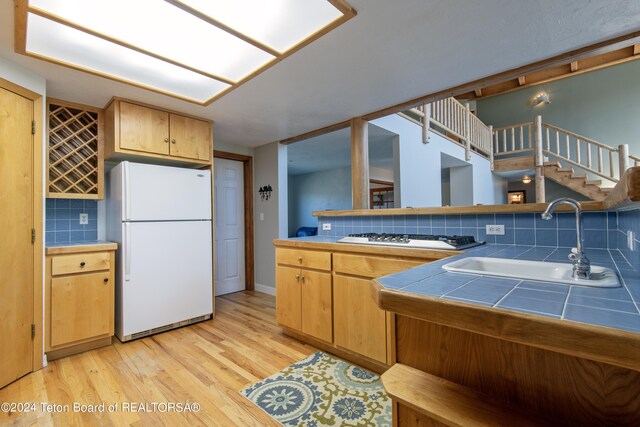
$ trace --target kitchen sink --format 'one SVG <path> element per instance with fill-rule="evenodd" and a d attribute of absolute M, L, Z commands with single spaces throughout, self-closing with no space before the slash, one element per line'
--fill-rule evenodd
<path fill-rule="evenodd" d="M 559 263 L 483 257 L 467 257 L 448 263 L 442 267 L 449 272 L 467 273 L 521 279 L 594 287 L 617 287 L 621 286 L 618 276 L 612 269 L 599 266 L 591 266 L 591 279 L 578 279 L 572 277 L 573 265 L 569 263 Z"/>

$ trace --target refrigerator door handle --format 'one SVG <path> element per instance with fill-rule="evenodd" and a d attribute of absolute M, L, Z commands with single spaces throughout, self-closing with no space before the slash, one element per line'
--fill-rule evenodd
<path fill-rule="evenodd" d="M 124 205 L 124 220 L 129 222 L 131 215 L 131 204 L 130 195 L 131 191 L 130 186 L 130 166 L 129 162 L 124 161 L 123 164 L 123 191 L 124 195 L 123 199 Z"/>
<path fill-rule="evenodd" d="M 126 222 L 123 223 L 125 232 L 123 249 L 124 253 L 124 277 L 125 281 L 130 281 L 131 257 L 131 237 L 130 224 Z"/>

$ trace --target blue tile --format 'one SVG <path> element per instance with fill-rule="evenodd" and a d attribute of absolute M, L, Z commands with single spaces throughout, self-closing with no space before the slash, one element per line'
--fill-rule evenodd
<path fill-rule="evenodd" d="M 55 212 L 55 218 L 56 220 L 63 219 L 70 219 L 71 215 L 70 214 L 70 210 L 68 209 L 56 209 Z"/>
<path fill-rule="evenodd" d="M 483 301 L 471 300 L 469 299 L 459 298 L 448 296 L 444 296 L 443 299 L 444 299 L 457 302 L 470 304 L 473 305 L 480 305 L 488 307 L 492 307 L 493 305 L 492 303 L 488 303 Z"/>
<path fill-rule="evenodd" d="M 549 283 L 532 281 L 523 281 L 518 284 L 517 288 L 537 290 L 540 291 L 553 292 L 562 294 L 566 296 L 569 291 L 569 286 L 567 285 Z"/>
<path fill-rule="evenodd" d="M 445 230 L 445 234 L 449 236 L 458 236 L 462 234 L 462 232 L 460 227 L 451 227 L 447 226 Z"/>
<path fill-rule="evenodd" d="M 493 214 L 481 214 L 477 215 L 478 228 L 482 228 L 484 229 L 486 225 L 491 225 L 495 224 L 495 215 Z"/>
<path fill-rule="evenodd" d="M 446 226 L 446 222 L 445 217 L 444 215 L 432 215 L 431 220 L 431 224 L 432 228 L 443 228 L 443 230 Z"/>
<path fill-rule="evenodd" d="M 584 235 L 584 243 L 586 248 L 600 248 L 604 249 L 607 248 L 607 240 L 608 232 L 603 229 L 601 230 L 585 230 Z"/>
<path fill-rule="evenodd" d="M 405 221 L 406 227 L 418 227 L 418 216 L 416 215 L 408 215 L 406 216 L 405 217 Z"/>
<path fill-rule="evenodd" d="M 525 288 L 518 286 L 508 295 L 511 296 L 518 297 L 537 300 L 549 301 L 564 304 L 566 299 L 567 295 L 566 293 L 537 289 L 533 289 Z"/>
<path fill-rule="evenodd" d="M 85 239 L 84 231 L 72 231 L 68 234 L 70 234 L 70 241 L 74 242 L 86 240 Z"/>
<path fill-rule="evenodd" d="M 419 216 L 418 217 L 418 227 L 421 228 L 427 228 L 425 227 L 431 228 L 431 216 L 429 215 L 421 215 Z"/>
<path fill-rule="evenodd" d="M 55 232 L 55 242 L 58 243 L 66 243 L 70 241 L 70 233 L 68 232 Z"/>
<path fill-rule="evenodd" d="M 505 234 L 503 235 L 497 235 L 495 236 L 496 240 L 496 244 L 505 244 L 512 245 L 515 243 L 514 234 L 515 234 L 513 228 L 506 228 L 505 230 Z"/>
<path fill-rule="evenodd" d="M 70 207 L 70 200 L 66 199 L 56 199 L 55 204 L 55 208 L 58 209 L 69 209 Z"/>
<path fill-rule="evenodd" d="M 535 245 L 535 232 L 533 229 L 525 228 L 520 229 L 516 228 L 514 231 L 514 240 L 515 244 L 520 245 Z"/>
<path fill-rule="evenodd" d="M 557 227 L 557 215 L 554 214 L 552 219 L 548 220 L 543 220 L 539 214 L 535 216 L 535 228 L 538 229 L 556 229 Z"/>
<path fill-rule="evenodd" d="M 54 209 L 55 207 L 55 199 L 47 198 L 45 204 L 45 208 L 48 209 Z"/>
<path fill-rule="evenodd" d="M 597 288 L 577 286 L 573 286 L 571 290 L 571 294 L 576 297 L 582 296 L 585 297 L 591 297 L 607 299 L 611 299 L 625 301 L 632 301 L 628 291 L 624 287 L 614 288 Z"/>
<path fill-rule="evenodd" d="M 575 229 L 571 230 L 563 229 L 558 229 L 558 246 L 563 247 L 576 247 L 576 233 Z"/>
<path fill-rule="evenodd" d="M 393 225 L 393 217 L 391 216 L 382 216 L 381 220 L 382 222 L 382 227 L 392 227 Z"/>
<path fill-rule="evenodd" d="M 448 228 L 460 228 L 461 226 L 461 217 L 458 213 L 454 215 L 445 215 L 445 227 Z"/>
<path fill-rule="evenodd" d="M 447 296 L 494 304 L 507 294 L 518 282 L 518 281 L 494 278 L 481 277 L 447 294 Z"/>
<path fill-rule="evenodd" d="M 45 242 L 46 244 L 50 244 L 55 243 L 55 233 L 51 231 L 47 231 L 46 233 L 45 231 Z"/>
<path fill-rule="evenodd" d="M 589 297 L 570 294 L 567 303 L 577 305 L 611 310 L 628 312 L 638 314 L 638 311 L 634 303 L 627 301 L 613 300 Z"/>
<path fill-rule="evenodd" d="M 56 220 L 55 223 L 55 231 L 69 231 L 70 229 L 70 221 L 68 220 Z"/>
<path fill-rule="evenodd" d="M 478 240 L 481 241 L 491 244 L 495 244 L 496 240 L 494 235 L 488 235 L 486 234 L 486 230 L 483 226 L 483 228 L 478 228 Z"/>
<path fill-rule="evenodd" d="M 415 226 L 407 226 L 405 229 L 405 233 L 408 234 L 418 234 L 418 228 Z"/>
<path fill-rule="evenodd" d="M 98 204 L 96 200 L 85 200 L 85 208 L 88 209 L 97 209 L 97 206 Z"/>
<path fill-rule="evenodd" d="M 475 228 L 461 228 L 460 231 L 460 235 L 465 236 L 474 236 L 475 239 L 478 240 L 477 235 L 477 228 L 473 227 Z"/>
<path fill-rule="evenodd" d="M 504 225 L 506 229 L 507 228 L 514 228 L 514 214 L 496 214 L 495 224 Z"/>
<path fill-rule="evenodd" d="M 613 249 L 617 248 L 618 244 L 618 234 L 619 234 L 617 230 L 608 230 L 608 248 Z"/>
<path fill-rule="evenodd" d="M 477 226 L 477 215 L 461 215 L 461 227 L 464 228 L 476 228 Z"/>
<path fill-rule="evenodd" d="M 531 299 L 516 295 L 512 295 L 514 291 L 505 297 L 496 307 L 503 308 L 520 309 L 532 312 L 544 313 L 559 316 L 562 314 L 564 306 L 564 302 L 553 301 L 549 300 Z"/>
<path fill-rule="evenodd" d="M 534 228 L 534 214 L 525 213 L 523 214 L 515 214 L 514 217 L 514 224 L 515 228 Z"/>
<path fill-rule="evenodd" d="M 561 212 L 557 214 L 558 228 L 576 230 L 576 222 L 575 213 L 565 212 Z"/>
<path fill-rule="evenodd" d="M 49 219 L 47 218 L 45 222 L 45 231 L 51 232 L 49 231 L 55 231 L 55 222 L 53 219 Z"/>
<path fill-rule="evenodd" d="M 477 276 L 452 273 L 443 273 L 425 280 L 418 281 L 404 288 L 402 290 L 432 296 L 441 296 L 463 285 L 476 278 Z"/>
<path fill-rule="evenodd" d="M 402 230 L 406 227 L 405 216 L 403 215 L 394 215 L 393 218 L 393 225 L 394 229 Z"/>
<path fill-rule="evenodd" d="M 433 227 L 432 229 L 432 233 L 435 235 L 446 235 L 446 229 L 444 228 L 439 228 Z"/>
<path fill-rule="evenodd" d="M 608 223 L 607 228 L 610 230 L 616 230 L 618 227 L 618 216 L 617 212 L 607 212 L 607 217 Z"/>
<path fill-rule="evenodd" d="M 565 309 L 564 318 L 568 320 L 591 324 L 599 325 L 612 328 L 628 330 L 635 332 L 640 332 L 640 315 L 615 311 L 594 308 L 576 305 L 567 304 Z"/>
<path fill-rule="evenodd" d="M 584 212 L 582 215 L 583 225 L 584 229 L 592 229 L 602 230 L 607 229 L 607 216 L 606 212 Z"/>
<path fill-rule="evenodd" d="M 98 240 L 97 230 L 93 229 L 95 230 L 86 230 L 84 234 L 85 234 L 85 240 L 91 241 L 92 240 Z"/>
<path fill-rule="evenodd" d="M 73 209 L 84 209 L 85 207 L 85 205 L 84 200 L 78 199 L 73 199 L 71 200 L 70 201 L 70 208 Z"/>
<path fill-rule="evenodd" d="M 558 242 L 557 239 L 557 229 L 536 229 L 536 245 L 539 246 L 556 247 Z"/>
<path fill-rule="evenodd" d="M 47 208 L 45 211 L 45 217 L 48 219 L 55 219 L 56 217 L 56 210 L 54 209 Z"/>

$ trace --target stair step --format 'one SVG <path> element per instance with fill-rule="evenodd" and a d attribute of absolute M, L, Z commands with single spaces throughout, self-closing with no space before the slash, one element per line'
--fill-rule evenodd
<path fill-rule="evenodd" d="M 571 174 L 570 177 L 571 179 L 582 180 L 586 180 L 587 178 L 587 176 L 583 174 Z"/>
<path fill-rule="evenodd" d="M 545 166 L 554 166 L 560 168 L 561 166 L 561 164 L 559 162 L 555 161 L 550 162 L 546 161 L 542 164 Z"/>
<path fill-rule="evenodd" d="M 588 180 L 584 182 L 586 183 L 584 184 L 589 185 L 594 185 L 598 186 L 602 185 L 602 180 Z"/>
<path fill-rule="evenodd" d="M 574 172 L 573 168 L 559 168 L 558 167 L 557 172 L 568 173 L 574 173 Z"/>
<path fill-rule="evenodd" d="M 600 190 L 601 192 L 606 193 L 610 193 L 615 188 L 611 187 L 601 187 Z"/>

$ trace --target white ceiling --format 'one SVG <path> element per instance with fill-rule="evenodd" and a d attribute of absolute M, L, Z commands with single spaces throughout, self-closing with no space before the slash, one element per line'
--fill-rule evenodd
<path fill-rule="evenodd" d="M 288 168 L 288 175 L 296 175 L 323 171 L 340 168 L 351 167 L 350 130 L 347 128 L 312 138 L 287 146 Z M 398 135 L 375 125 L 369 124 L 368 131 L 369 165 L 393 170 L 393 138 Z"/>
<path fill-rule="evenodd" d="M 49 96 L 101 107 L 115 95 L 215 120 L 214 138 L 219 141 L 253 147 L 294 136 L 421 96 L 640 29 L 640 0 L 349 0 L 359 15 L 207 107 L 199 106 L 158 94 L 13 53 L 13 1 L 0 0 L 0 56 L 34 71 L 47 79 Z"/>

